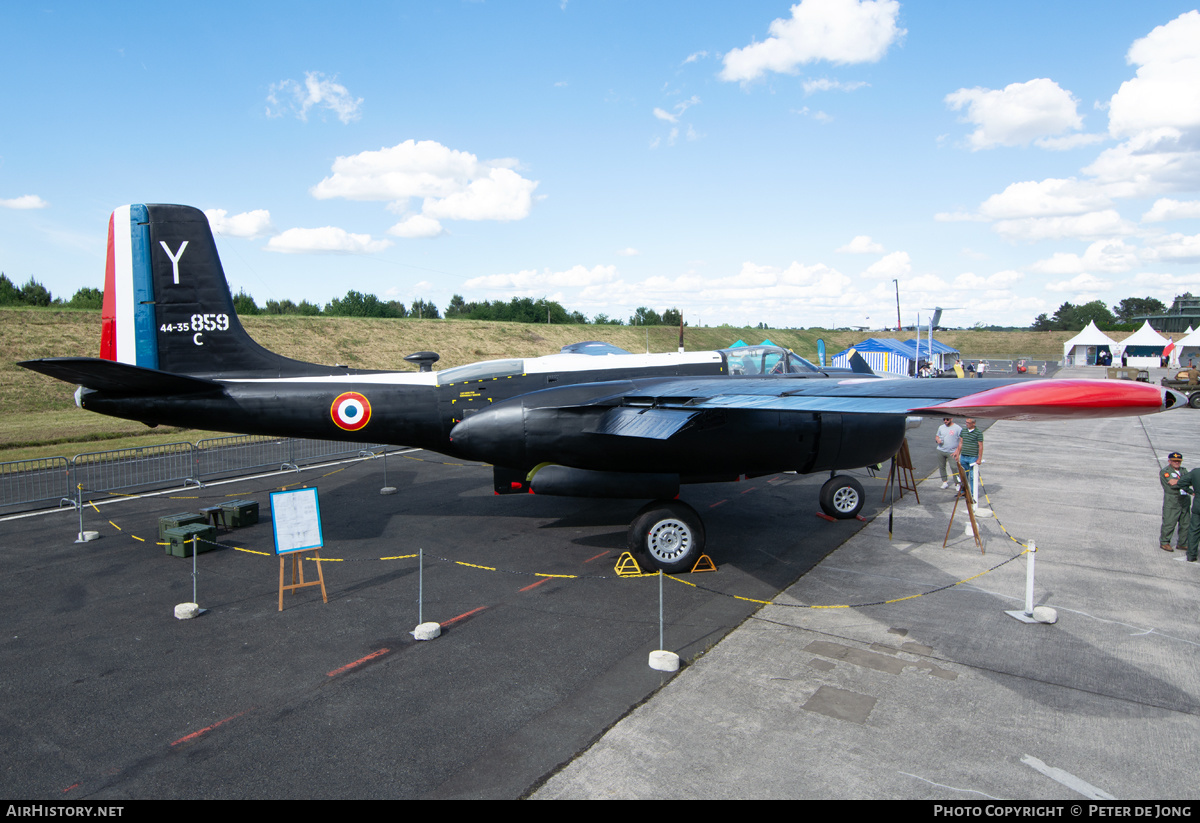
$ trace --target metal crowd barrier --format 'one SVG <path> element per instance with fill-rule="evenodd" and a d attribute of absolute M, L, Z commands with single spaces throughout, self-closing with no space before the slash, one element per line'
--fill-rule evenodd
<path fill-rule="evenodd" d="M 80 454 L 72 458 L 72 478 L 75 484 L 90 492 L 110 492 L 142 487 L 158 487 L 195 480 L 194 473 L 194 445 L 183 442 L 144 447 Z"/>
<path fill-rule="evenodd" d="M 232 436 L 200 440 L 194 444 L 185 442 L 80 454 L 71 459 L 58 457 L 0 463 L 0 512 L 11 513 L 67 503 L 78 505 L 90 495 L 132 490 L 148 490 L 192 483 L 201 486 L 202 480 L 266 470 L 289 469 L 299 470 L 301 466 L 382 448 L 382 444 L 369 444 L 256 436 Z"/>
<path fill-rule="evenodd" d="M 250 470 L 295 468 L 296 464 L 292 459 L 291 438 L 273 438 L 251 435 L 242 435 L 199 440 L 196 444 L 196 479 L 233 474 Z"/>
<path fill-rule="evenodd" d="M 71 482 L 69 461 L 64 457 L 46 458 L 0 463 L 0 510 L 18 506 L 30 506 L 35 503 L 58 505 L 62 499 L 75 497 Z"/>

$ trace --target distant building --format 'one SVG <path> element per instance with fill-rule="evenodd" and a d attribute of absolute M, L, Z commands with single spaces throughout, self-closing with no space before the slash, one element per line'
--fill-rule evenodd
<path fill-rule="evenodd" d="M 1138 316 L 1133 319 L 1149 322 L 1154 330 L 1165 333 L 1184 333 L 1188 327 L 1200 327 L 1200 297 L 1195 297 L 1188 292 L 1175 297 L 1172 305 L 1165 314 Z"/>

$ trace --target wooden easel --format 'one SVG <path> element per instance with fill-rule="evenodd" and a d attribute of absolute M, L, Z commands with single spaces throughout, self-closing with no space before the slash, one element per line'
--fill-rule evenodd
<path fill-rule="evenodd" d="M 974 513 L 974 504 L 966 474 L 959 463 L 957 467 L 958 472 L 960 489 L 956 497 L 954 507 L 943 544 L 943 548 L 947 547 L 950 531 L 953 526 L 954 518 L 957 508 L 959 499 L 964 499 L 975 541 L 980 550 L 981 555 L 985 553 L 978 526 Z"/>
<path fill-rule="evenodd" d="M 916 502 L 920 504 L 909 447 L 905 436 L 889 471 L 888 479 L 881 502 L 886 502 L 888 491 L 892 484 L 894 475 L 900 492 L 899 497 L 902 498 L 905 490 L 911 490 L 916 497 Z"/>
<path fill-rule="evenodd" d="M 318 549 L 290 552 L 292 563 L 291 584 L 285 585 L 284 581 L 286 556 L 279 555 L 279 611 L 283 610 L 283 597 L 285 589 L 293 592 L 297 589 L 313 586 L 320 586 L 324 604 L 328 602 L 323 576 L 323 570 Z M 318 580 L 305 582 L 301 555 L 311 552 L 317 564 Z"/>

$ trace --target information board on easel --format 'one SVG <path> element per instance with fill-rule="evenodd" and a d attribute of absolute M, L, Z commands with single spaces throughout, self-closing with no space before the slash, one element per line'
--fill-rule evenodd
<path fill-rule="evenodd" d="M 284 590 L 290 591 L 311 586 L 320 586 L 323 602 L 328 603 L 319 551 L 323 545 L 317 488 L 304 488 L 271 493 L 270 500 L 276 554 L 279 558 L 279 610 L 282 611 Z M 311 552 L 317 564 L 318 580 L 305 582 L 302 553 Z M 285 585 L 285 560 L 290 554 L 292 561 L 291 583 Z"/>

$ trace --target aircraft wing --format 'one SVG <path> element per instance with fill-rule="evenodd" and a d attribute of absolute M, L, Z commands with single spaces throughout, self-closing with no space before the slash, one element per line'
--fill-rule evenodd
<path fill-rule="evenodd" d="M 589 405 L 612 405 L 632 410 L 651 408 L 670 414 L 722 409 L 879 414 L 945 415 L 1024 420 L 1128 416 L 1148 414 L 1187 405 L 1186 397 L 1163 387 L 1129 381 L 1066 379 L 903 379 L 847 378 L 784 380 L 773 378 L 673 378 L 632 382 L 632 390 L 596 397 Z M 661 415 L 657 429 L 662 430 L 665 415 Z M 610 433 L 624 433 L 618 425 Z"/>

